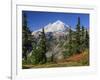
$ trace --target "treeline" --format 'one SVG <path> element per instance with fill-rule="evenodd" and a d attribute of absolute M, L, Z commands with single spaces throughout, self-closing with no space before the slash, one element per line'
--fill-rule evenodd
<path fill-rule="evenodd" d="M 62 52 L 64 53 L 64 57 L 68 57 L 74 55 L 75 54 L 79 54 L 83 52 L 87 49 L 89 49 L 89 33 L 87 29 L 83 26 L 81 26 L 80 21 L 80 17 L 78 17 L 78 22 L 76 26 L 76 31 L 72 31 L 71 26 L 70 27 L 69 31 L 68 40 L 66 40 L 67 44 L 64 46 L 66 50 Z"/>

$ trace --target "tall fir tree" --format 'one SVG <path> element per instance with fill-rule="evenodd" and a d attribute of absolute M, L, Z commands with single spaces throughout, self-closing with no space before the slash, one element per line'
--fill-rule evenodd
<path fill-rule="evenodd" d="M 81 38 L 80 33 L 80 26 L 81 28 L 80 23 L 80 17 L 78 17 L 78 21 L 76 29 L 76 52 L 78 53 L 82 52 L 80 50 L 81 45 L 80 47 L 81 43 L 80 36 Z"/>
<path fill-rule="evenodd" d="M 82 26 L 81 33 L 81 51 L 84 51 L 85 47 L 85 31 L 84 26 Z"/>
<path fill-rule="evenodd" d="M 40 59 L 41 64 L 42 63 L 46 63 L 47 61 L 46 55 L 47 49 L 46 42 L 46 38 L 44 30 L 44 28 L 43 28 L 41 33 L 39 46 L 40 48 L 40 57 L 39 55 Z"/>
<path fill-rule="evenodd" d="M 84 26 L 82 26 L 82 31 L 81 29 L 82 33 L 82 37 L 84 40 Z"/>
<path fill-rule="evenodd" d="M 74 52 L 73 47 L 74 49 L 73 44 L 72 34 L 71 25 L 69 28 L 69 32 L 68 30 L 69 34 L 65 37 L 67 37 L 66 42 L 65 46 L 64 44 L 65 51 L 63 51 L 64 58 L 68 57 L 72 55 L 73 55 Z"/>
<path fill-rule="evenodd" d="M 37 46 L 36 41 L 33 35 L 32 38 L 32 54 L 30 58 L 31 60 L 32 65 L 33 64 L 37 64 L 38 63 L 37 56 L 38 52 L 37 51 Z"/>
<path fill-rule="evenodd" d="M 72 43 L 72 32 L 71 27 L 70 25 L 69 34 L 69 47 L 68 45 L 69 50 L 68 51 L 71 56 L 73 54 L 72 50 L 73 52 Z"/>
<path fill-rule="evenodd" d="M 86 28 L 85 37 L 85 44 L 86 48 L 90 49 L 89 48 L 89 34 Z"/>
<path fill-rule="evenodd" d="M 30 52 L 32 50 L 31 39 L 31 32 L 27 26 L 27 16 L 24 12 L 22 15 L 22 57 L 26 60 L 27 60 L 27 56 L 28 52 Z"/>

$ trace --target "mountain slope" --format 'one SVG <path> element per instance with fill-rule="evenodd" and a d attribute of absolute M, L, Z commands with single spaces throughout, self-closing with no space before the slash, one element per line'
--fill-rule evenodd
<path fill-rule="evenodd" d="M 66 41 L 66 38 L 69 32 L 70 27 L 61 21 L 59 20 L 58 20 L 53 23 L 49 23 L 48 25 L 44 26 L 45 35 L 46 35 L 48 49 L 47 54 L 46 52 L 47 57 L 51 57 L 53 54 L 55 58 L 59 59 L 63 58 L 63 52 L 62 54 L 63 50 L 63 46 Z M 39 38 L 40 34 L 41 36 L 42 29 L 40 29 L 35 31 L 31 34 L 34 35 L 35 39 L 36 37 L 36 41 L 38 44 Z"/>

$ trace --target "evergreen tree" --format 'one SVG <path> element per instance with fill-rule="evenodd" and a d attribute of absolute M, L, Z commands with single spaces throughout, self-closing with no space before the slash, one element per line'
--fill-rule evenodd
<path fill-rule="evenodd" d="M 84 30 L 84 26 L 82 26 L 82 39 L 84 39 L 84 33 L 85 35 Z"/>
<path fill-rule="evenodd" d="M 32 54 L 30 58 L 32 64 L 40 64 L 38 63 L 42 64 L 47 62 L 46 53 L 47 49 L 46 42 L 46 38 L 44 30 L 44 28 L 43 28 L 38 42 L 37 43 L 33 37 L 32 41 L 33 39 L 32 44 L 32 49 L 33 47 L 32 52 Z"/>
<path fill-rule="evenodd" d="M 37 46 L 34 36 L 32 38 L 32 54 L 30 58 L 31 60 L 32 65 L 33 64 L 37 64 L 38 62 L 37 58 L 38 56 L 37 57 L 38 53 L 37 50 Z"/>
<path fill-rule="evenodd" d="M 80 36 L 80 17 L 78 17 L 78 21 L 76 29 L 76 52 L 78 53 L 82 52 L 80 50 L 81 45 L 80 47 L 81 43 Z"/>
<path fill-rule="evenodd" d="M 86 48 L 89 48 L 89 34 L 87 30 L 86 29 L 85 36 L 85 44 Z"/>
<path fill-rule="evenodd" d="M 69 34 L 69 47 L 68 45 L 69 51 L 68 50 L 70 56 L 71 55 L 73 54 L 72 44 L 73 46 L 72 41 L 72 32 L 71 27 L 70 25 Z"/>
<path fill-rule="evenodd" d="M 85 33 L 84 26 L 82 26 L 81 35 L 81 51 L 84 51 L 85 47 Z"/>
<path fill-rule="evenodd" d="M 22 56 L 26 61 L 27 59 L 27 54 L 32 50 L 31 39 L 31 32 L 27 26 L 27 17 L 25 13 L 23 13 L 22 16 Z"/>
<path fill-rule="evenodd" d="M 64 53 L 63 54 L 65 58 L 70 56 L 73 55 L 74 51 L 74 47 L 75 48 L 73 43 L 72 34 L 71 26 L 70 25 L 69 32 L 69 33 L 67 37 L 68 37 L 68 40 L 66 40 L 66 45 L 64 46 L 66 50 L 62 52 Z"/>
<path fill-rule="evenodd" d="M 44 30 L 44 29 L 43 27 L 41 34 L 41 36 L 39 44 L 39 52 L 40 50 L 39 59 L 40 63 L 46 63 L 47 60 L 46 55 L 47 49 L 46 42 L 46 38 Z"/>

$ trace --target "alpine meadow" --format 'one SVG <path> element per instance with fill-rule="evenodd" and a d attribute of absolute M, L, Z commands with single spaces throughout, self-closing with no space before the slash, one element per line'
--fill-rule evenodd
<path fill-rule="evenodd" d="M 22 11 L 22 69 L 46 68 L 59 67 L 76 67 L 85 66 L 89 66 L 89 35 L 89 27 L 90 29 L 89 20 L 89 14 L 81 13 L 70 13 L 56 12 L 52 12 L 34 11 Z"/>

